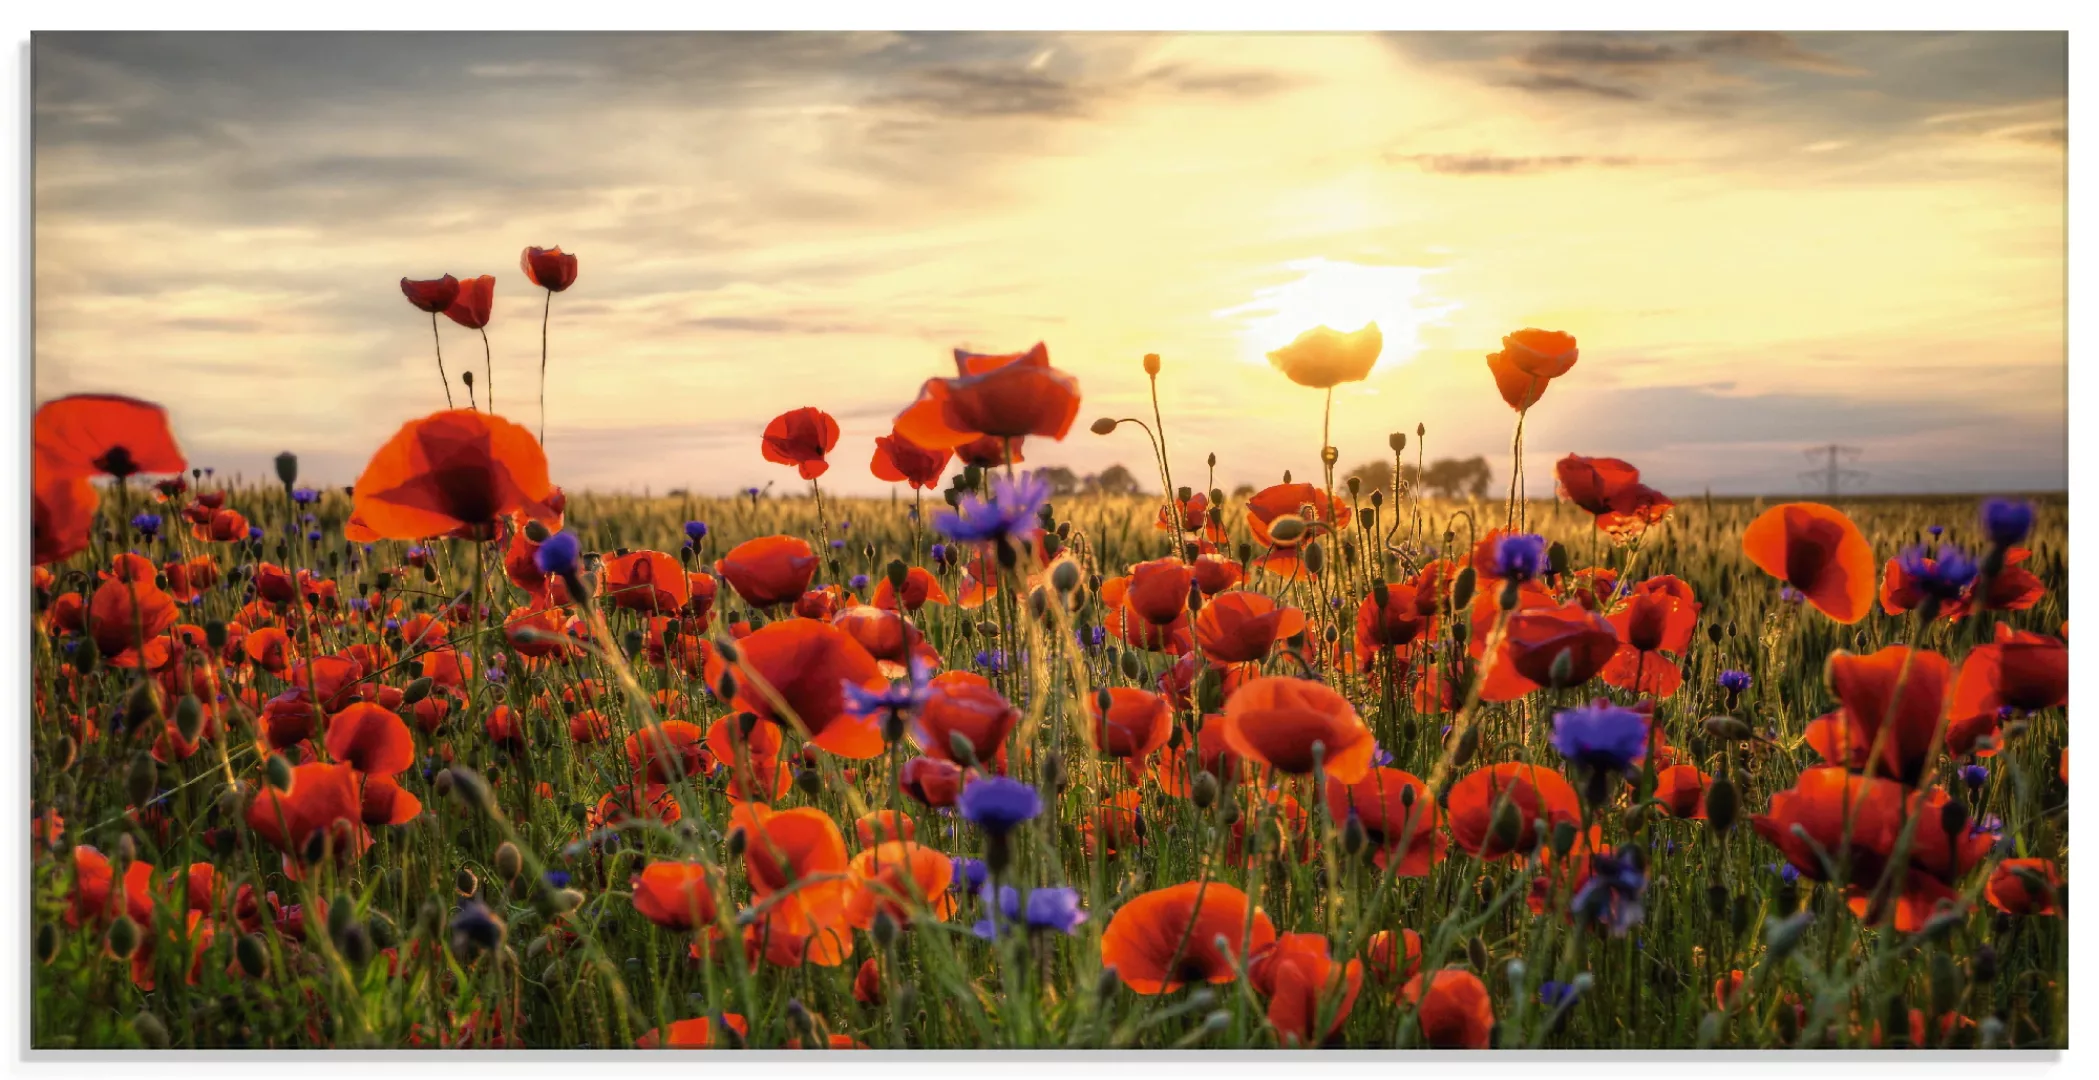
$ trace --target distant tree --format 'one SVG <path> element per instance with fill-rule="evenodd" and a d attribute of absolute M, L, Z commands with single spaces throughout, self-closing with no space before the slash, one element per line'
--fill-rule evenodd
<path fill-rule="evenodd" d="M 1050 466 L 1036 470 L 1037 475 L 1050 483 L 1052 496 L 1063 497 L 1075 494 L 1080 490 L 1081 478 L 1066 466 Z"/>
<path fill-rule="evenodd" d="M 1133 474 L 1124 466 L 1116 464 L 1096 475 L 1088 475 L 1083 482 L 1083 489 L 1087 494 L 1110 495 L 1135 495 L 1142 494 L 1141 486 Z"/>
<path fill-rule="evenodd" d="M 1445 498 L 1484 498 L 1492 485 L 1492 470 L 1484 456 L 1476 456 L 1468 459 L 1442 458 L 1430 464 L 1421 477 L 1422 486 L 1430 492 Z"/>

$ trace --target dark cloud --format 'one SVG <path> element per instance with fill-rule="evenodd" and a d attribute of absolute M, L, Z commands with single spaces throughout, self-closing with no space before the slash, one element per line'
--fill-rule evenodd
<path fill-rule="evenodd" d="M 1562 155 L 1538 156 L 1505 156 L 1489 154 L 1417 154 L 1387 154 L 1387 161 L 1396 164 L 1411 164 L 1425 172 L 1455 175 L 1514 175 L 1558 171 L 1589 167 L 1619 168 L 1636 165 L 1639 159 L 1628 156 Z"/>
<path fill-rule="evenodd" d="M 1097 104 L 1114 93 L 1109 87 L 1089 88 L 1076 82 L 1028 70 L 990 70 L 970 68 L 936 68 L 913 73 L 908 89 L 875 97 L 870 104 L 922 110 L 940 115 L 971 118 L 1024 116 L 1056 118 L 1073 118 L 1087 115 Z"/>
<path fill-rule="evenodd" d="M 1576 76 L 1553 73 L 1536 73 L 1503 80 L 1499 85 L 1538 94 L 1557 95 L 1573 95 L 1621 101 L 1645 101 L 1650 95 L 1646 92 L 1619 85 L 1603 83 Z"/>

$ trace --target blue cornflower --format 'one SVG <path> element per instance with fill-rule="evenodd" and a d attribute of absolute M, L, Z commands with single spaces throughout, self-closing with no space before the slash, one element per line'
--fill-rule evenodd
<path fill-rule="evenodd" d="M 1985 766 L 1978 764 L 1972 764 L 1962 767 L 1959 771 L 1960 780 L 1970 789 L 1978 789 L 1985 785 L 1988 778 L 1988 771 Z"/>
<path fill-rule="evenodd" d="M 159 514 L 145 513 L 137 514 L 130 523 L 137 531 L 150 538 L 156 536 L 163 523 L 163 518 Z"/>
<path fill-rule="evenodd" d="M 1001 925 L 1009 931 L 1020 917 L 1020 898 L 1018 890 L 1012 886 L 1001 886 L 996 891 L 996 896 L 988 886 L 980 892 L 980 898 L 985 904 L 987 912 L 993 917 L 975 922 L 972 933 L 983 939 L 992 940 L 997 936 Z"/>
<path fill-rule="evenodd" d="M 1588 706 L 1559 711 L 1554 715 L 1552 745 L 1561 755 L 1577 765 L 1599 772 L 1626 773 L 1645 760 L 1649 738 L 1649 721 L 1642 714 L 1598 698 Z"/>
<path fill-rule="evenodd" d="M 1982 509 L 1983 528 L 1993 545 L 1999 548 L 2007 548 L 2022 542 L 2032 530 L 2035 514 L 2034 504 L 2024 500 L 1993 498 L 1984 502 Z"/>
<path fill-rule="evenodd" d="M 1779 872 L 1782 882 L 1789 885 L 1797 883 L 1800 876 L 1798 868 L 1788 862 L 1780 868 Z"/>
<path fill-rule="evenodd" d="M 1898 565 L 1919 591 L 1927 597 L 1943 601 L 1957 599 L 1976 576 L 1978 565 L 1971 557 L 1950 545 L 1940 545 L 1934 555 L 1924 545 L 1914 545 L 1904 549 L 1898 557 Z"/>
<path fill-rule="evenodd" d="M 1752 682 L 1752 678 L 1750 674 L 1744 671 L 1729 669 L 1722 672 L 1718 677 L 1718 685 L 1732 695 L 1737 695 L 1749 688 Z"/>
<path fill-rule="evenodd" d="M 543 880 L 550 886 L 557 888 L 564 888 L 571 882 L 570 874 L 562 870 L 555 869 L 544 871 Z"/>
<path fill-rule="evenodd" d="M 1381 745 L 1374 744 L 1371 762 L 1374 767 L 1382 767 L 1389 766 L 1394 759 L 1392 753 Z"/>
<path fill-rule="evenodd" d="M 846 542 L 842 539 L 832 539 L 829 545 L 832 550 L 843 550 Z"/>
<path fill-rule="evenodd" d="M 370 602 L 366 597 L 360 596 L 353 596 L 347 602 L 352 610 L 362 613 L 368 612 L 370 608 Z"/>
<path fill-rule="evenodd" d="M 946 564 L 949 559 L 949 552 L 947 544 L 936 542 L 930 545 L 929 555 L 932 561 L 937 564 Z"/>
<path fill-rule="evenodd" d="M 484 671 L 484 680 L 492 684 L 503 685 L 507 679 L 507 673 L 505 669 L 498 665 L 491 663 Z"/>
<path fill-rule="evenodd" d="M 1555 1008 L 1575 998 L 1578 993 L 1570 983 L 1549 980 L 1542 983 L 1539 988 L 1539 998 L 1542 1004 L 1549 1008 Z"/>
<path fill-rule="evenodd" d="M 961 793 L 957 805 L 963 817 L 993 835 L 1002 836 L 1041 814 L 1042 804 L 1039 793 L 1029 785 L 1006 777 L 993 776 L 970 783 Z"/>
<path fill-rule="evenodd" d="M 935 516 L 934 527 L 951 541 L 977 543 L 1001 543 L 1016 549 L 1034 541 L 1043 532 L 1038 513 L 1051 494 L 1050 482 L 1038 473 L 1025 473 L 1012 480 L 1001 477 L 994 481 L 992 498 L 988 500 L 974 494 L 965 497 L 954 512 L 942 512 Z"/>
<path fill-rule="evenodd" d="M 306 538 L 311 543 L 319 543 L 323 538 L 323 533 L 317 529 L 308 531 Z"/>
<path fill-rule="evenodd" d="M 1935 539 L 1941 536 L 1944 531 L 1944 527 L 1940 525 L 1935 524 L 1927 527 L 1926 531 Z"/>
<path fill-rule="evenodd" d="M 299 487 L 292 491 L 291 496 L 295 503 L 302 505 L 310 504 L 319 500 L 320 494 L 317 490 L 309 487 Z"/>
<path fill-rule="evenodd" d="M 1024 924 L 1032 931 L 1051 930 L 1068 935 L 1073 933 L 1076 927 L 1086 922 L 1089 916 L 1079 905 L 1080 898 L 1076 889 L 1068 887 L 1047 887 L 1030 890 L 1023 913 Z"/>
<path fill-rule="evenodd" d="M 953 870 L 952 881 L 950 887 L 950 892 L 963 893 L 974 892 L 982 888 L 989 876 L 988 867 L 982 860 L 968 857 L 955 857 L 951 859 Z"/>
<path fill-rule="evenodd" d="M 866 590 L 869 584 L 869 579 L 867 575 L 863 574 L 856 574 L 850 579 L 849 584 L 850 588 L 858 593 Z"/>
<path fill-rule="evenodd" d="M 1643 895 L 1649 879 L 1629 855 L 1594 855 L 1590 861 L 1590 876 L 1577 891 L 1571 901 L 1574 912 L 1607 928 L 1611 936 L 1620 937 L 1644 919 Z"/>
<path fill-rule="evenodd" d="M 710 528 L 704 521 L 687 521 L 682 528 L 691 543 L 696 544 L 707 536 Z"/>
<path fill-rule="evenodd" d="M 1968 830 L 1970 835 L 2002 835 L 2005 829 L 2005 822 L 2000 816 L 1993 814 L 1984 814 L 1971 823 Z"/>
<path fill-rule="evenodd" d="M 1495 549 L 1494 560 L 1496 576 L 1521 583 L 1536 577 L 1546 568 L 1546 542 L 1541 535 L 1524 533 L 1507 535 L 1500 539 Z"/>
<path fill-rule="evenodd" d="M 1805 594 L 1788 585 L 1783 585 L 1780 591 L 1780 598 L 1783 603 L 1797 605 L 1805 600 Z"/>
<path fill-rule="evenodd" d="M 841 689 L 847 711 L 858 719 L 875 722 L 885 731 L 899 734 L 916 718 L 929 696 L 930 669 L 924 660 L 914 656 L 910 658 L 907 676 L 879 690 L 870 690 L 849 679 L 841 680 Z"/>
<path fill-rule="evenodd" d="M 1003 650 L 979 650 L 973 658 L 977 666 L 992 674 L 996 674 L 1004 670 L 1005 662 L 1005 654 Z"/>
<path fill-rule="evenodd" d="M 540 544 L 534 555 L 535 566 L 544 574 L 571 577 L 575 575 L 581 548 L 580 540 L 572 533 L 565 530 L 554 534 Z"/>

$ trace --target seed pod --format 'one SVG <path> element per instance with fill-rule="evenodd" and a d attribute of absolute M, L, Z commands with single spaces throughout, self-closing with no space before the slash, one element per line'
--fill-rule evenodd
<path fill-rule="evenodd" d="M 141 751 L 133 755 L 126 780 L 126 789 L 133 806 L 142 806 L 151 798 L 158 784 L 158 766 L 149 752 Z"/>
<path fill-rule="evenodd" d="M 1551 835 L 1551 849 L 1557 857 L 1565 858 L 1571 850 L 1578 837 L 1578 830 L 1574 822 L 1562 820 L 1554 825 Z M 1409 786 L 1403 790 L 1411 794 L 1412 788 Z"/>
<path fill-rule="evenodd" d="M 974 744 L 964 732 L 957 730 L 949 732 L 948 746 L 952 759 L 965 769 L 973 768 L 977 762 Z"/>
<path fill-rule="evenodd" d="M 92 636 L 82 637 L 79 644 L 72 652 L 70 660 L 71 665 L 78 674 L 85 676 L 93 673 L 97 669 L 99 658 L 99 651 Z"/>
<path fill-rule="evenodd" d="M 1476 972 L 1485 973 L 1489 970 L 1491 962 L 1491 956 L 1482 938 L 1475 934 L 1467 943 L 1467 959 Z"/>
<path fill-rule="evenodd" d="M 1789 956 L 1801 943 L 1814 920 L 1812 911 L 1802 911 L 1782 918 L 1767 919 L 1765 926 L 1765 941 L 1771 955 L 1769 962 L 1775 965 Z"/>
<path fill-rule="evenodd" d="M 1351 857 L 1359 855 L 1368 844 L 1367 832 L 1359 817 L 1352 813 L 1348 817 L 1342 832 L 1342 846 L 1344 853 Z"/>
<path fill-rule="evenodd" d="M 1295 542 L 1303 536 L 1307 529 L 1307 523 L 1300 517 L 1289 513 L 1278 517 L 1269 523 L 1268 528 L 1269 534 L 1276 543 L 1285 545 Z"/>
<path fill-rule="evenodd" d="M 1970 812 L 1966 804 L 1958 798 L 1951 798 L 1942 807 L 1939 815 L 1941 827 L 1947 836 L 1952 837 L 1961 836 L 1969 820 Z"/>
<path fill-rule="evenodd" d="M 111 925 L 106 936 L 106 944 L 112 955 L 119 959 L 128 959 L 139 945 L 139 927 L 127 914 L 119 914 Z"/>
<path fill-rule="evenodd" d="M 403 691 L 400 699 L 403 706 L 414 706 L 429 696 L 433 687 L 432 680 L 428 677 L 419 677 L 409 683 Z"/>
<path fill-rule="evenodd" d="M 1459 768 L 1465 767 L 1475 755 L 1480 741 L 1479 727 L 1469 724 L 1459 736 L 1451 758 L 1453 766 Z"/>
<path fill-rule="evenodd" d="M 894 945 L 899 933 L 899 927 L 893 916 L 886 910 L 877 910 L 871 929 L 871 934 L 878 946 L 885 950 Z"/>
<path fill-rule="evenodd" d="M 1303 561 L 1307 571 L 1316 576 L 1325 569 L 1325 558 L 1323 545 L 1315 540 L 1306 546 L 1303 552 Z"/>
<path fill-rule="evenodd" d="M 1237 801 L 1232 799 L 1226 799 L 1217 804 L 1216 815 L 1218 823 L 1223 826 L 1228 827 L 1237 822 L 1241 815 L 1241 809 Z M 1255 839 L 1249 836 L 1249 840 Z"/>
<path fill-rule="evenodd" d="M 1451 603 L 1454 610 L 1462 610 L 1470 607 L 1476 588 L 1476 572 L 1472 567 L 1468 566 L 1458 572 L 1453 585 Z"/>
<path fill-rule="evenodd" d="M 214 651 L 223 650 L 228 639 L 228 630 L 224 621 L 217 619 L 210 619 L 205 622 L 204 629 L 207 643 Z"/>
<path fill-rule="evenodd" d="M 1074 592 L 1080 583 L 1080 569 L 1075 562 L 1063 561 L 1058 563 L 1052 574 L 1052 584 L 1058 592 L 1069 595 Z"/>
<path fill-rule="evenodd" d="M 235 943 L 235 957 L 242 971 L 250 978 L 262 978 L 268 970 L 268 953 L 264 939 L 258 932 L 241 936 Z"/>
<path fill-rule="evenodd" d="M 1709 823 L 1716 832 L 1724 833 L 1730 830 L 1735 822 L 1739 806 L 1739 799 L 1736 787 L 1731 777 L 1724 773 L 1713 778 L 1705 791 L 1706 807 Z"/>
<path fill-rule="evenodd" d="M 806 794 L 814 796 L 822 790 L 822 779 L 814 769 L 801 769 L 796 772 L 794 779 L 795 786 Z"/>
<path fill-rule="evenodd" d="M 1505 849 L 1513 848 L 1521 836 L 1522 826 L 1521 814 L 1512 799 L 1499 803 L 1491 818 L 1490 833 L 1499 846 Z"/>
<path fill-rule="evenodd" d="M 185 742 L 194 742 L 201 731 L 203 717 L 201 704 L 194 695 L 186 694 L 178 700 L 175 715 L 175 720 L 177 731 Z"/>
<path fill-rule="evenodd" d="M 507 883 L 515 880 L 522 871 L 523 861 L 521 850 L 512 842 L 507 840 L 498 846 L 494 854 L 493 863 L 498 875 Z"/>
<path fill-rule="evenodd" d="M 125 721 L 124 725 L 127 730 L 135 730 L 140 726 L 158 717 L 160 712 L 159 705 L 153 693 L 156 684 L 149 680 L 139 682 L 126 699 Z"/>
<path fill-rule="evenodd" d="M 35 940 L 35 954 L 39 963 L 48 964 L 55 955 L 60 943 L 60 937 L 57 924 L 45 921 L 38 928 Z"/>
<path fill-rule="evenodd" d="M 1206 810 L 1216 803 L 1219 793 L 1219 783 L 1215 774 L 1206 771 L 1198 773 L 1191 785 L 1190 800 L 1198 810 Z"/>
<path fill-rule="evenodd" d="M 1121 655 L 1120 666 L 1122 673 L 1126 678 L 1134 680 L 1139 678 L 1143 675 L 1144 669 L 1143 663 L 1134 652 L 1126 651 Z"/>

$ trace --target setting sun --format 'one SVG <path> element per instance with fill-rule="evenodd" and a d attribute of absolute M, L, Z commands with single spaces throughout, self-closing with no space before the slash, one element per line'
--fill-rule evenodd
<path fill-rule="evenodd" d="M 1422 267 L 1369 265 L 1314 257 L 1285 263 L 1283 267 L 1295 276 L 1284 283 L 1257 290 L 1253 301 L 1214 312 L 1217 317 L 1237 322 L 1246 361 L 1265 364 L 1267 353 L 1291 342 L 1302 332 L 1321 325 L 1343 332 L 1353 331 L 1376 321 L 1385 338 L 1379 369 L 1385 369 L 1409 361 L 1421 348 L 1419 329 L 1458 310 L 1462 305 L 1432 296 L 1425 287 L 1426 279 L 1439 271 Z"/>

